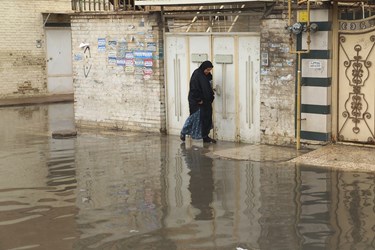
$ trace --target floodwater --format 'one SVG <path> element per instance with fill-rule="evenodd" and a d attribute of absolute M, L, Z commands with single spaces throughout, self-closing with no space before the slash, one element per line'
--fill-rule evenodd
<path fill-rule="evenodd" d="M 177 136 L 165 136 L 129 133 L 86 131 L 71 139 L 51 139 L 52 131 L 74 128 L 73 113 L 73 103 L 0 108 L 0 249 L 44 249 L 49 250 L 90 249 L 158 249 L 162 250 L 177 249 L 197 250 L 220 249 L 264 249 L 268 250 L 281 249 L 375 249 L 375 173 L 344 171 L 279 162 L 251 162 L 209 158 L 207 153 L 214 147 L 227 144 L 220 142 L 216 146 L 182 145 Z"/>

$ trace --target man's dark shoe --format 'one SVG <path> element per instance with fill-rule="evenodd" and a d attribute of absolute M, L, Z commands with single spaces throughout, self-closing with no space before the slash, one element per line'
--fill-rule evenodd
<path fill-rule="evenodd" d="M 207 138 L 203 138 L 203 142 L 206 143 L 216 143 L 217 141 L 216 140 L 209 137 L 205 137 Z"/>
<path fill-rule="evenodd" d="M 186 137 L 187 136 L 181 133 L 180 135 L 180 139 L 183 141 L 185 141 Z"/>

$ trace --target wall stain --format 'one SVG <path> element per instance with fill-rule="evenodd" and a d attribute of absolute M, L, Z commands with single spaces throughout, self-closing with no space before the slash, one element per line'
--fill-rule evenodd
<path fill-rule="evenodd" d="M 37 55 L 33 55 L 29 52 L 21 52 L 21 54 L 17 55 L 15 55 L 11 53 L 10 56 L 14 56 L 12 61 L 13 61 L 12 65 L 17 67 L 22 66 L 39 66 L 46 67 L 46 62 L 44 57 L 42 56 Z"/>
<path fill-rule="evenodd" d="M 14 92 L 14 94 L 19 93 L 23 94 L 34 93 L 39 93 L 39 88 L 34 88 L 32 85 L 31 81 L 25 81 L 22 83 L 17 84 L 17 92 Z"/>
<path fill-rule="evenodd" d="M 33 117 L 33 113 L 38 112 L 40 112 L 40 107 L 36 106 L 32 107 L 33 108 L 29 107 L 24 107 L 18 110 L 18 112 L 19 116 L 25 118 L 27 120 L 29 120 Z"/>

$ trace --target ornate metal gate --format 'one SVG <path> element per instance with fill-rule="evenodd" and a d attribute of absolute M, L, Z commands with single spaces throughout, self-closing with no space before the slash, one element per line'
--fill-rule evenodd
<path fill-rule="evenodd" d="M 374 144 L 375 140 L 375 48 L 374 50 L 375 42 L 375 16 L 366 19 L 351 21 L 340 21 L 339 42 L 339 59 L 338 92 L 338 141 L 345 141 Z"/>

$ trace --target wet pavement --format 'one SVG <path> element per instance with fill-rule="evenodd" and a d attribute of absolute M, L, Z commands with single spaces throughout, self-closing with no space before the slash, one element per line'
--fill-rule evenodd
<path fill-rule="evenodd" d="M 220 142 L 207 145 L 189 140 L 182 145 L 177 136 L 109 131 L 78 131 L 77 137 L 64 139 L 52 139 L 52 132 L 59 130 L 74 130 L 73 103 L 60 103 L 58 104 L 4 107 L 0 108 L 1 143 L 0 148 L 0 249 L 63 249 L 158 249 L 162 250 L 177 249 L 249 249 L 375 249 L 375 178 L 371 160 L 363 160 L 373 156 L 373 149 L 355 150 L 349 146 L 332 146 L 312 151 L 308 150 L 297 151 L 293 148 Z M 353 160 L 364 168 L 343 168 L 338 166 L 350 165 Z"/>

